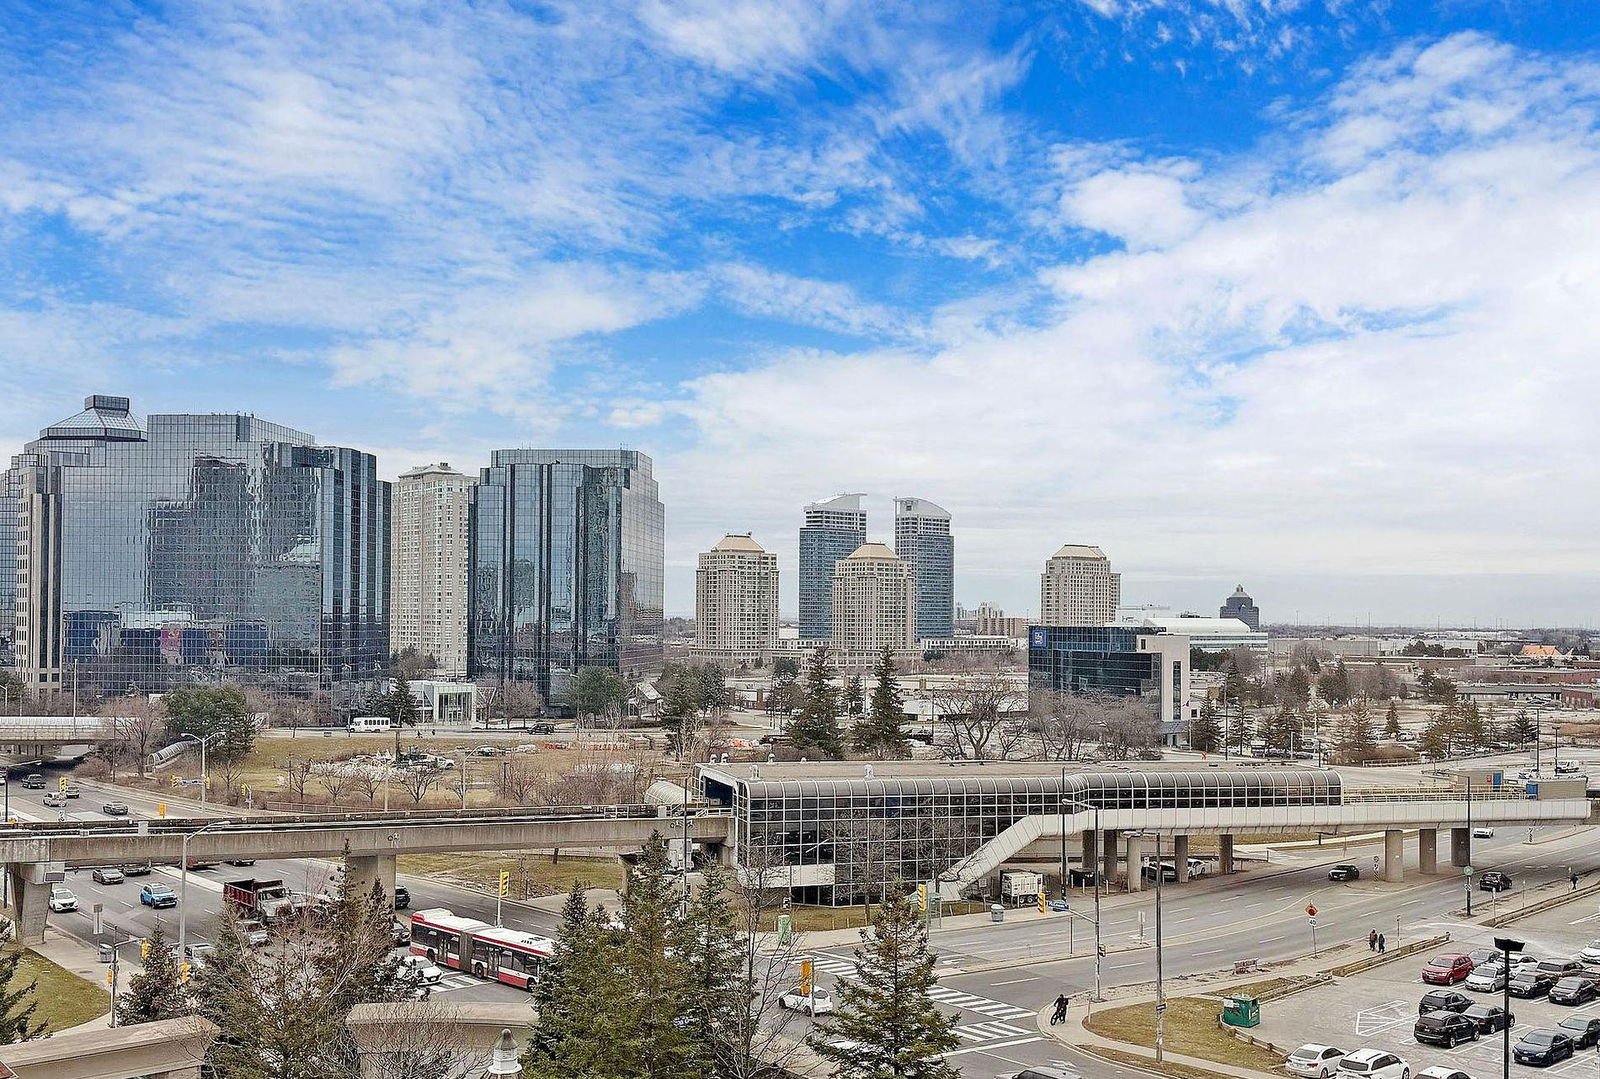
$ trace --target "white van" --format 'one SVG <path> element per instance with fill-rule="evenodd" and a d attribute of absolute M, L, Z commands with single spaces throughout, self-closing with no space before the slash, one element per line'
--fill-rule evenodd
<path fill-rule="evenodd" d="M 349 729 L 351 733 L 365 733 L 388 732 L 393 729 L 392 722 L 389 717 L 381 716 L 356 716 L 349 721 Z"/>

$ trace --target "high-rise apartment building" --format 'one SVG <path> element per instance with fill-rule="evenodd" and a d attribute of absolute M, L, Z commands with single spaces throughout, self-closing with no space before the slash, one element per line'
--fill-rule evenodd
<path fill-rule="evenodd" d="M 1041 578 L 1041 602 L 1038 623 L 1047 626 L 1096 626 L 1111 622 L 1121 601 L 1120 574 L 1113 572 L 1103 551 L 1095 546 L 1068 544 L 1059 549 L 1047 562 Z"/>
<path fill-rule="evenodd" d="M 402 474 L 394 486 L 391 549 L 391 583 L 392 605 L 391 646 L 396 652 L 408 648 L 435 659 L 435 671 L 449 679 L 465 678 L 467 670 L 468 561 L 472 480 L 445 463 L 416 467 Z"/>
<path fill-rule="evenodd" d="M 837 562 L 849 555 L 867 541 L 867 514 L 861 507 L 861 494 L 844 494 L 808 505 L 804 509 L 804 522 L 799 533 L 798 597 L 799 607 L 799 636 L 808 639 L 825 639 L 831 637 L 834 568 Z"/>
<path fill-rule="evenodd" d="M 767 552 L 748 534 L 728 534 L 708 551 L 699 554 L 696 582 L 696 654 L 701 660 L 737 664 L 759 662 L 777 637 L 779 576 L 777 556 Z"/>
<path fill-rule="evenodd" d="M 899 651 L 911 648 L 915 642 L 915 588 L 909 565 L 886 546 L 878 543 L 865 543 L 836 563 L 832 597 L 832 643 L 842 662 L 867 662 L 885 647 Z"/>
<path fill-rule="evenodd" d="M 1253 631 L 1260 631 L 1260 613 L 1252 598 L 1243 588 L 1242 583 L 1224 602 L 1219 611 L 1219 618 L 1236 618 L 1243 622 Z"/>
<path fill-rule="evenodd" d="M 188 681 L 237 680 L 286 694 L 325 695 L 331 713 L 354 705 L 375 687 L 389 660 L 389 484 L 377 478 L 375 457 L 352 449 L 319 445 L 307 434 L 244 414 L 152 415 L 144 424 L 131 414 L 128 398 L 97 395 L 86 399 L 84 411 L 45 429 L 14 458 L 0 495 L 0 598 L 9 600 L 0 616 L 14 641 L 14 666 L 30 689 L 49 691 L 72 685 L 97 692 L 160 691 Z"/>
<path fill-rule="evenodd" d="M 916 620 L 917 639 L 952 637 L 954 630 L 954 601 L 953 597 L 954 561 L 950 513 L 938 506 L 921 498 L 896 498 L 895 503 L 895 552 L 910 566 L 915 584 Z"/>
<path fill-rule="evenodd" d="M 548 703 L 560 706 L 575 671 L 586 666 L 614 668 L 629 682 L 660 671 L 663 660 L 664 511 L 650 457 L 635 450 L 495 450 L 474 489 L 469 612 L 469 667 L 474 677 L 531 683 Z"/>

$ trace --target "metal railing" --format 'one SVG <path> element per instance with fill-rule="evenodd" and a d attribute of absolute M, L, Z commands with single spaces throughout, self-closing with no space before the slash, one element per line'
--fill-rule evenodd
<path fill-rule="evenodd" d="M 1469 797 L 1466 791 L 1450 787 L 1404 787 L 1348 788 L 1343 792 L 1343 801 L 1347 804 L 1351 803 L 1428 801 L 1479 802 L 1534 801 L 1518 783 L 1495 788 L 1473 789 Z"/>

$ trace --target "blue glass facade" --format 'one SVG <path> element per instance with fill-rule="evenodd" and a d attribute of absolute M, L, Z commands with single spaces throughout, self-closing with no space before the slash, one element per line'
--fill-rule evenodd
<path fill-rule="evenodd" d="M 860 495 L 843 495 L 806 506 L 804 523 L 799 533 L 797 582 L 798 586 L 799 637 L 809 639 L 827 639 L 832 635 L 832 602 L 835 565 L 867 542 L 867 515 L 860 507 Z"/>
<path fill-rule="evenodd" d="M 15 459 L 0 497 L 0 596 L 15 645 L 15 664 L 29 683 L 44 690 L 76 680 L 87 691 L 164 690 L 186 681 L 238 680 L 292 695 L 326 694 L 331 709 L 347 709 L 377 683 L 389 661 L 388 581 L 390 485 L 377 479 L 375 457 L 351 449 L 320 446 L 303 433 L 246 415 L 154 415 L 143 428 L 130 415 L 126 398 L 94 397 L 80 415 L 47 429 Z"/>
<path fill-rule="evenodd" d="M 532 683 L 548 703 L 559 704 L 574 672 L 584 666 L 612 667 L 629 680 L 660 671 L 663 660 L 664 515 L 650 457 L 634 450 L 495 450 L 491 465 L 481 471 L 474 497 L 470 562 L 469 665 L 474 677 Z"/>
<path fill-rule="evenodd" d="M 915 635 L 917 639 L 948 638 L 954 635 L 954 547 L 949 513 L 924 499 L 902 498 L 896 500 L 895 551 L 912 568 L 915 596 Z"/>
<path fill-rule="evenodd" d="M 1188 671 L 1187 666 L 1188 638 L 1164 634 L 1152 629 L 1111 626 L 1030 627 L 1028 656 L 1030 689 L 1078 694 L 1100 694 L 1135 697 L 1151 702 L 1152 715 L 1161 725 L 1163 737 L 1171 741 L 1187 720 Z"/>

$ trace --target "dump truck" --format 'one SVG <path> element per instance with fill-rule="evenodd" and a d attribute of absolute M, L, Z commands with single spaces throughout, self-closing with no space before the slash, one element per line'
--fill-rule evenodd
<path fill-rule="evenodd" d="M 295 903 L 283 880 L 244 879 L 226 882 L 224 886 L 224 902 L 243 916 L 267 921 L 293 914 Z"/>

